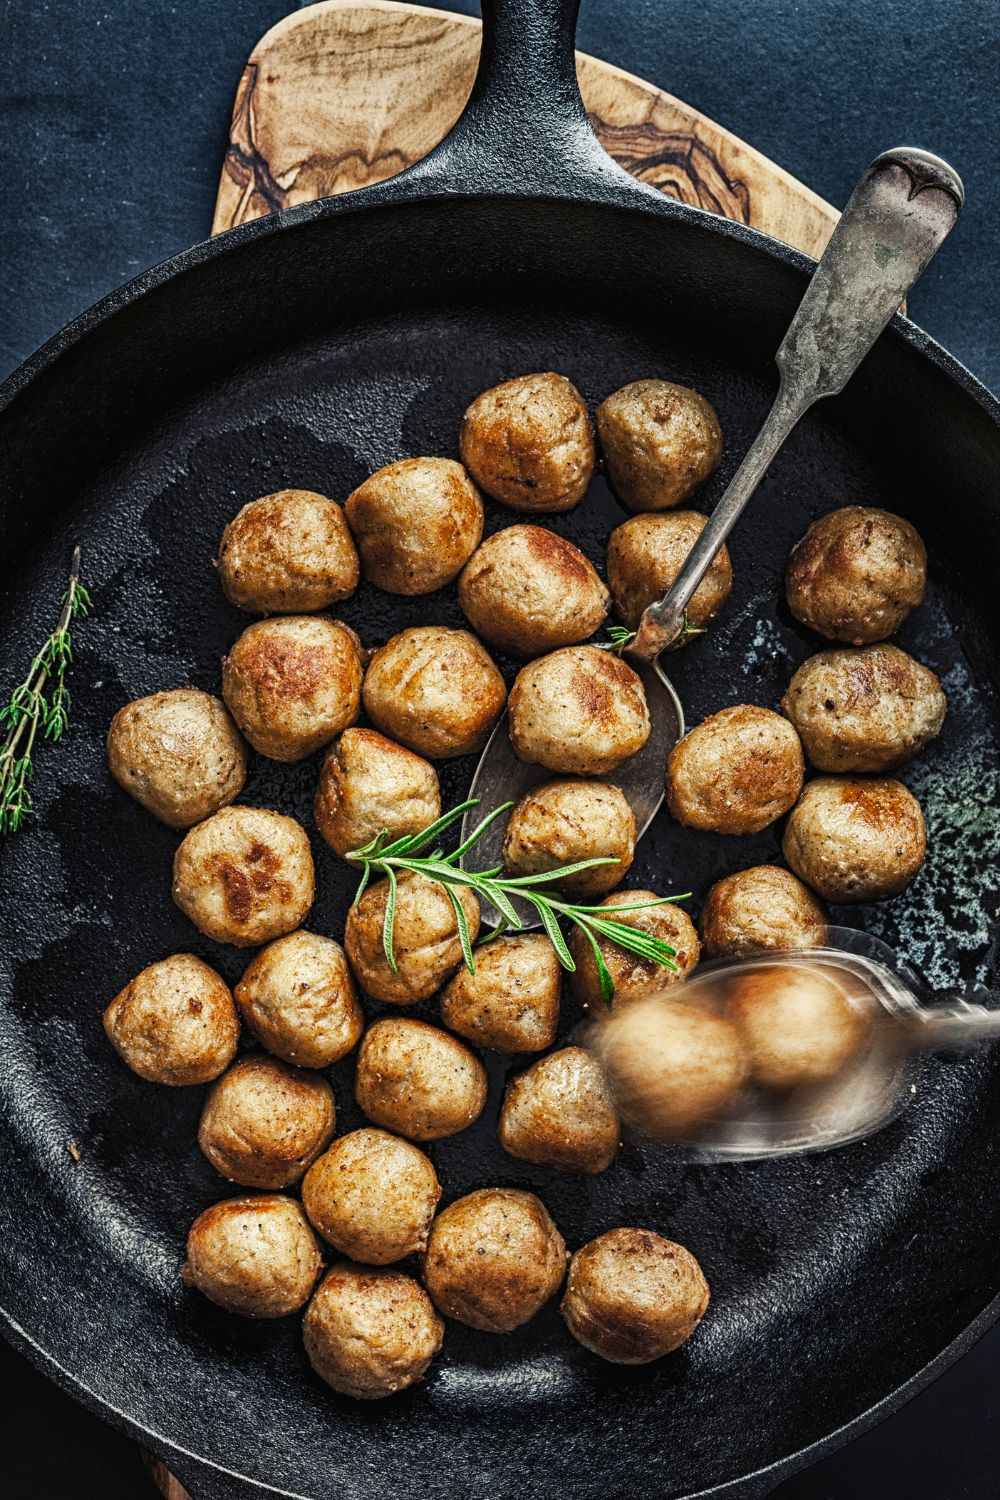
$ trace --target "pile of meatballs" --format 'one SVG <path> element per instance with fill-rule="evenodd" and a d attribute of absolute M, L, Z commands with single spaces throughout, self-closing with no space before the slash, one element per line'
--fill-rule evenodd
<path fill-rule="evenodd" d="M 658 894 L 615 888 L 633 862 L 636 823 L 621 789 L 605 778 L 646 743 L 651 727 L 641 679 L 621 657 L 588 642 L 613 609 L 630 630 L 673 582 L 706 517 L 683 506 L 719 465 L 723 441 L 714 409 L 698 392 L 658 379 L 639 380 L 606 397 L 595 416 L 605 475 L 632 516 L 610 534 L 606 584 L 578 547 L 539 524 L 511 524 L 484 538 L 483 494 L 522 514 L 567 512 L 584 498 L 597 464 L 595 425 L 579 392 L 565 376 L 546 372 L 510 379 L 474 399 L 459 428 L 460 459 L 413 457 L 377 470 L 344 501 L 293 489 L 251 500 L 225 527 L 215 565 L 227 599 L 255 616 L 222 660 L 221 698 L 189 686 L 156 693 L 121 707 L 108 732 L 109 769 L 120 787 L 182 836 L 173 864 L 173 901 L 208 939 L 257 951 L 234 990 L 203 960 L 182 952 L 149 964 L 106 1007 L 104 1029 L 125 1063 L 145 1080 L 171 1086 L 207 1085 L 198 1145 L 221 1178 L 251 1191 L 209 1207 L 189 1229 L 184 1279 L 220 1306 L 252 1317 L 281 1318 L 306 1306 L 303 1338 L 311 1365 L 336 1391 L 365 1400 L 389 1395 L 419 1380 L 442 1345 L 445 1317 L 498 1334 L 525 1324 L 565 1284 L 561 1309 L 571 1335 L 607 1361 L 642 1364 L 674 1350 L 694 1332 L 709 1303 L 709 1285 L 689 1250 L 643 1227 L 616 1227 L 570 1254 L 544 1203 L 532 1192 L 489 1186 L 438 1208 L 442 1190 L 425 1145 L 468 1128 L 485 1108 L 487 1078 L 476 1049 L 540 1057 L 508 1083 L 497 1129 L 509 1156 L 567 1173 L 598 1174 L 613 1166 L 622 1124 L 601 1060 L 589 1046 L 554 1047 L 563 971 L 546 935 L 508 933 L 477 951 L 474 973 L 464 966 L 455 912 L 442 887 L 417 874 L 399 877 L 393 968 L 383 946 L 388 882 L 375 880 L 347 913 L 341 939 L 304 929 L 316 885 L 309 835 L 295 818 L 240 803 L 249 753 L 294 763 L 327 746 L 314 798 L 317 831 L 341 860 L 385 830 L 393 837 L 420 832 L 442 813 L 436 762 L 481 751 L 506 706 L 515 754 L 553 773 L 513 808 L 502 849 L 508 872 L 529 875 L 597 856 L 616 861 L 568 877 L 563 890 L 612 910 Z M 736 872 L 708 891 L 699 927 L 674 903 L 623 913 L 619 919 L 665 940 L 676 956 L 667 970 L 600 938 L 618 1012 L 652 991 L 681 985 L 700 960 L 820 944 L 827 926 L 822 900 L 863 901 L 901 891 L 924 858 L 924 821 L 913 795 L 887 774 L 939 732 L 946 704 L 936 676 L 886 640 L 922 598 L 927 556 L 912 525 L 886 512 L 853 505 L 817 520 L 791 554 L 786 589 L 793 614 L 834 645 L 798 668 L 777 712 L 751 705 L 725 705 L 677 744 L 665 769 L 668 812 L 681 823 L 724 836 L 758 831 L 786 814 L 785 862 Z M 424 595 L 454 582 L 470 631 L 431 625 L 403 630 L 373 652 L 328 611 L 353 593 L 361 579 L 396 596 Z M 356 1049 L 355 1098 L 371 1125 L 337 1137 L 334 1095 L 324 1071 Z M 582 1011 L 604 1011 L 597 960 L 585 935 L 574 929 L 569 989 Z M 733 570 L 723 547 L 689 606 L 689 624 L 703 629 L 726 603 Z M 436 999 L 441 1026 L 390 1013 L 367 1024 L 362 996 L 396 1008 Z M 509 692 L 488 647 L 525 660 Z M 477 896 L 459 893 L 472 940 L 481 927 Z M 421 1281 L 396 1265 L 417 1254 Z M 739 1024 L 761 1032 L 752 1004 Z M 242 1027 L 257 1046 L 238 1055 Z"/>

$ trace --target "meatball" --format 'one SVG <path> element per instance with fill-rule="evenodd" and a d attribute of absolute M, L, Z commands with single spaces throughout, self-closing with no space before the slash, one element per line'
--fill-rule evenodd
<path fill-rule="evenodd" d="M 819 770 L 831 772 L 883 772 L 918 754 L 941 731 L 947 704 L 938 676 L 891 643 L 868 646 L 828 650 L 811 657 L 796 670 L 780 705 L 799 733 L 808 761 Z"/>
<path fill-rule="evenodd" d="M 595 866 L 559 881 L 560 890 L 572 896 L 602 896 L 619 883 L 631 865 L 635 853 L 636 827 L 634 815 L 625 795 L 617 786 L 604 781 L 553 779 L 527 792 L 511 812 L 502 847 L 503 864 L 509 875 L 518 876 L 540 873 L 590 858 L 609 858 L 617 863 Z"/>
<path fill-rule="evenodd" d="M 276 812 L 241 806 L 222 810 L 192 829 L 180 843 L 173 861 L 173 901 L 208 938 L 242 947 L 261 945 L 298 927 L 313 903 L 315 886 L 314 869 L 308 837 L 298 821 Z"/>
<path fill-rule="evenodd" d="M 462 461 L 485 493 L 516 510 L 536 513 L 565 511 L 579 503 L 588 488 L 595 467 L 595 448 L 591 421 L 583 397 L 568 379 L 556 373 L 537 373 L 508 380 L 481 393 L 466 410 L 458 436 Z"/>
<path fill-rule="evenodd" d="M 696 1258 L 684 1247 L 646 1229 L 618 1227 L 590 1241 L 572 1255 L 561 1313 L 572 1336 L 586 1348 L 611 1363 L 633 1365 L 647 1364 L 675 1350 L 693 1334 L 708 1308 L 711 1291 Z"/>
<path fill-rule="evenodd" d="M 707 522 L 702 514 L 686 510 L 668 513 L 636 515 L 615 529 L 609 539 L 607 555 L 608 580 L 616 610 L 629 629 L 636 630 L 647 607 L 664 596 L 673 584 Z M 705 577 L 688 603 L 686 610 L 688 625 L 701 629 L 719 613 L 729 596 L 732 586 L 732 569 L 728 550 L 724 545 L 713 560 Z"/>
<path fill-rule="evenodd" d="M 543 934 L 508 934 L 495 939 L 475 952 L 475 973 L 462 966 L 440 994 L 440 1016 L 445 1025 L 480 1047 L 510 1053 L 542 1051 L 555 1041 L 560 1009 L 561 965 L 549 938 Z"/>
<path fill-rule="evenodd" d="M 388 880 L 379 881 L 368 887 L 360 901 L 348 911 L 343 945 L 359 983 L 374 999 L 404 1005 L 429 998 L 462 962 L 462 949 L 456 915 L 444 887 L 420 875 L 404 875 L 398 878 L 393 937 L 395 969 L 390 967 L 384 949 L 383 937 L 389 892 Z M 471 940 L 476 940 L 480 921 L 478 899 L 471 890 L 460 888 L 455 891 L 465 914 Z"/>
<path fill-rule="evenodd" d="M 688 498 L 718 468 L 722 452 L 722 434 L 715 411 L 705 398 L 690 388 L 657 379 L 643 379 L 628 384 L 607 397 L 597 409 L 597 427 L 606 473 L 619 499 L 633 511 L 663 511 L 676 506 Z"/>
<path fill-rule="evenodd" d="M 439 626 L 423 626 L 403 630 L 373 655 L 364 683 L 364 708 L 381 731 L 430 759 L 446 759 L 481 751 L 501 715 L 506 697 L 505 681 L 487 652 L 471 633 Z"/>
<path fill-rule="evenodd" d="M 377 1129 L 364 1128 L 339 1138 L 308 1170 L 302 1186 L 303 1203 L 310 1220 L 322 1237 L 343 1255 L 370 1264 L 386 1265 L 424 1248 L 441 1192 L 435 1171 L 428 1157 L 411 1143 Z"/>
<path fill-rule="evenodd" d="M 365 576 L 374 585 L 396 595 L 422 595 L 440 588 L 456 577 L 481 541 L 484 521 L 482 499 L 461 464 L 443 457 L 421 457 L 394 462 L 378 470 L 353 491 L 345 505 L 345 514 L 360 553 Z"/>
<path fill-rule="evenodd" d="M 294 489 L 267 495 L 247 503 L 227 525 L 222 536 L 217 563 L 219 579 L 227 599 L 238 607 L 255 614 L 297 614 L 320 610 L 347 599 L 357 587 L 360 570 L 355 545 L 339 505 L 322 494 Z"/>
<path fill-rule="evenodd" d="M 363 1031 L 363 1016 L 346 958 L 340 945 L 330 938 L 301 930 L 270 943 L 251 962 L 234 991 L 242 1017 L 260 1044 L 274 1055 L 291 1064 L 311 1068 L 325 1068 L 343 1058 L 357 1043 Z"/>
<path fill-rule="evenodd" d="M 365 1034 L 359 1054 L 355 1082 L 355 1099 L 365 1114 L 377 1124 L 412 1139 L 426 1141 L 448 1137 L 465 1129 L 477 1119 L 486 1102 L 487 1078 L 483 1066 L 467 1046 L 441 1029 L 416 1020 L 390 1017 L 375 1022 Z"/>
<path fill-rule="evenodd" d="M 751 705 L 739 705 L 723 709 L 704 720 L 675 745 L 667 760 L 666 794 L 669 810 L 677 821 L 692 828 L 730 835 L 756 834 L 785 814 L 798 798 L 804 779 L 804 761 L 800 741 L 793 727 L 776 712 Z"/>
<path fill-rule="evenodd" d="M 857 1054 L 871 1031 L 867 1015 L 828 971 L 802 964 L 787 964 L 771 966 L 753 966 L 730 982 L 726 1014 L 737 1027 L 749 1060 L 750 1075 L 757 1084 L 779 1090 L 825 1082 L 838 1076 Z"/>
<path fill-rule="evenodd" d="M 299 761 L 326 744 L 359 716 L 363 672 L 363 654 L 356 634 L 346 625 L 316 615 L 291 615 L 255 622 L 244 631 L 222 662 L 223 698 L 252 746 L 262 754 L 282 762 Z"/>
<path fill-rule="evenodd" d="M 884 510 L 854 505 L 830 512 L 812 524 L 790 554 L 786 576 L 786 590 L 789 607 L 796 618 L 825 637 L 858 645 L 881 641 L 893 634 L 924 598 L 927 558 L 924 542 L 909 521 Z"/>
<path fill-rule="evenodd" d="M 670 902 L 642 907 L 642 903 L 658 901 L 656 894 L 648 890 L 636 889 L 616 891 L 600 904 L 600 913 L 658 938 L 674 949 L 673 969 L 642 958 L 604 937 L 597 937 L 597 943 L 614 986 L 613 1009 L 617 1009 L 652 989 L 659 990 L 683 980 L 698 965 L 700 945 L 693 922 L 680 907 Z M 590 943 L 585 934 L 575 927 L 569 939 L 569 947 L 576 966 L 569 976 L 570 987 L 577 1002 L 584 1009 L 600 1014 L 606 1010 L 596 960 Z M 640 909 L 619 913 L 617 907 L 638 905 Z"/>
<path fill-rule="evenodd" d="M 108 1005 L 103 1016 L 104 1031 L 124 1062 L 134 1073 L 151 1082 L 175 1086 L 209 1083 L 229 1066 L 236 1052 L 240 1027 L 232 995 L 220 974 L 196 957 L 182 952 L 144 968 Z"/>
<path fill-rule="evenodd" d="M 428 761 L 370 729 L 353 728 L 345 730 L 328 753 L 322 768 L 314 804 L 315 821 L 322 836 L 341 858 L 366 845 L 384 829 L 393 839 L 418 832 L 437 820 L 441 813 L 441 799 L 437 773 Z"/>
<path fill-rule="evenodd" d="M 196 1219 L 188 1233 L 184 1280 L 225 1310 L 256 1318 L 279 1318 L 297 1311 L 307 1300 L 323 1265 L 316 1240 L 299 1203 L 285 1196 L 267 1194 L 233 1198 L 211 1206 Z"/>
<path fill-rule="evenodd" d="M 187 828 L 234 801 L 244 786 L 247 770 L 247 749 L 228 711 L 219 699 L 197 689 L 187 688 L 161 692 L 134 701 L 117 710 L 107 736 L 108 767 L 117 784 L 157 818 L 172 828 Z"/>
<path fill-rule="evenodd" d="M 611 652 L 585 645 L 561 649 L 531 663 L 520 671 L 511 690 L 509 705 L 509 734 L 517 758 L 563 774 L 598 776 L 608 774 L 645 746 L 651 729 L 643 682 L 635 671 Z"/>
<path fill-rule="evenodd" d="M 300 1070 L 267 1056 L 253 1055 L 238 1060 L 209 1090 L 201 1116 L 198 1136 L 200 1148 L 221 1176 L 244 1185 L 264 1189 L 278 1189 L 296 1183 L 333 1137 L 336 1119 L 332 1090 L 326 1079 L 315 1073 Z"/>
<path fill-rule="evenodd" d="M 601 1066 L 593 1054 L 583 1047 L 567 1047 L 542 1058 L 507 1084 L 497 1129 L 501 1146 L 507 1153 L 516 1158 L 562 1171 L 595 1175 L 608 1170 L 618 1152 L 620 1124 Z"/>
<path fill-rule="evenodd" d="M 773 865 L 761 865 L 740 871 L 717 882 L 709 890 L 702 908 L 699 924 L 704 953 L 707 958 L 741 958 L 769 951 L 786 951 L 821 946 L 827 941 L 827 925 L 824 909 L 810 890 L 788 871 Z"/>
<path fill-rule="evenodd" d="M 530 1320 L 557 1291 L 565 1276 L 566 1250 L 564 1241 L 541 1199 L 527 1191 L 504 1188 L 486 1188 L 467 1194 L 444 1209 L 434 1221 L 423 1261 L 424 1283 L 439 1311 L 478 1330 L 500 1333 L 509 1332 Z"/>
<path fill-rule="evenodd" d="M 327 1273 L 309 1305 L 302 1325 L 306 1352 L 314 1371 L 338 1393 L 362 1400 L 378 1399 L 399 1392 L 422 1378 L 443 1343 L 444 1326 L 426 1293 L 414 1279 L 395 1270 L 339 1261 Z"/>
<path fill-rule="evenodd" d="M 783 856 L 796 874 L 828 901 L 843 903 L 879 900 L 898 894 L 908 885 L 924 862 L 927 830 L 918 800 L 899 782 L 890 778 L 819 777 L 807 785 L 788 819 L 782 844 Z"/>
<path fill-rule="evenodd" d="M 465 566 L 458 583 L 459 604 L 475 631 L 499 649 L 517 657 L 532 657 L 584 640 L 602 626 L 610 606 L 610 594 L 591 563 L 573 543 L 540 526 L 514 525 L 492 535 L 484 541 Z"/>

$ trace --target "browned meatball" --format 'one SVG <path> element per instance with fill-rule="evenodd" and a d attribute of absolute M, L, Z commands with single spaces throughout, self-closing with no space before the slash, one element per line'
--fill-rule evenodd
<path fill-rule="evenodd" d="M 443 1030 L 413 1019 L 388 1017 L 375 1022 L 366 1033 L 359 1052 L 355 1083 L 355 1097 L 363 1112 L 377 1124 L 418 1141 L 441 1139 L 464 1130 L 478 1118 L 486 1101 L 487 1079 L 483 1066 L 467 1046 Z"/>
<path fill-rule="evenodd" d="M 269 1189 L 283 1188 L 297 1182 L 334 1135 L 336 1116 L 332 1091 L 326 1079 L 313 1072 L 296 1069 L 268 1056 L 254 1055 L 239 1059 L 209 1090 L 201 1117 L 198 1140 L 202 1151 L 221 1176 L 247 1186 Z"/>
<path fill-rule="evenodd" d="M 462 465 L 446 458 L 422 457 L 394 462 L 378 470 L 353 491 L 345 505 L 345 514 L 358 547 L 366 579 L 380 588 L 399 595 L 422 595 L 440 588 L 455 578 L 477 547 L 482 536 L 484 518 L 481 497 Z"/>
<path fill-rule="evenodd" d="M 738 1029 L 749 1059 L 751 1078 L 764 1087 L 781 1090 L 825 1082 L 836 1077 L 856 1057 L 870 1032 L 870 1019 L 848 991 L 830 972 L 803 964 L 786 964 L 779 966 L 755 966 L 731 980 L 725 1013 Z"/>
<path fill-rule="evenodd" d="M 673 969 L 646 960 L 605 938 L 597 938 L 599 948 L 614 985 L 613 1009 L 617 1009 L 652 989 L 661 989 L 685 978 L 698 965 L 700 945 L 693 922 L 680 907 L 670 902 L 641 908 L 642 902 L 654 902 L 659 898 L 650 890 L 636 889 L 616 891 L 600 903 L 602 913 L 660 939 L 674 948 Z M 575 927 L 568 941 L 577 968 L 568 976 L 572 993 L 581 1007 L 600 1014 L 608 1008 L 602 994 L 596 961 L 591 946 L 584 934 Z M 619 913 L 616 908 L 639 904 L 641 909 Z"/>
<path fill-rule="evenodd" d="M 620 1123 L 600 1064 L 591 1052 L 581 1047 L 567 1047 L 542 1058 L 507 1084 L 499 1120 L 498 1131 L 501 1147 L 513 1157 L 562 1171 L 596 1175 L 608 1169 L 619 1151 Z"/>
<path fill-rule="evenodd" d="M 516 876 L 540 873 L 587 859 L 608 858 L 617 863 L 594 866 L 558 883 L 566 895 L 599 897 L 618 885 L 631 865 L 635 853 L 636 827 L 634 814 L 622 790 L 611 783 L 596 780 L 554 779 L 533 788 L 522 797 L 510 814 L 502 847 L 503 864 L 508 874 Z"/>
<path fill-rule="evenodd" d="M 174 828 L 190 827 L 237 798 L 246 780 L 247 748 L 222 701 L 199 690 L 187 688 L 157 693 L 128 703 L 114 715 L 106 741 L 109 770 L 119 786 L 161 821 Z"/>
<path fill-rule="evenodd" d="M 860 645 L 882 640 L 893 634 L 923 599 L 926 581 L 927 554 L 919 534 L 907 520 L 883 510 L 853 505 L 826 514 L 812 524 L 790 554 L 786 576 L 788 606 L 797 619 L 828 638 Z"/>
<path fill-rule="evenodd" d="M 463 966 L 440 992 L 440 1016 L 445 1025 L 479 1046 L 502 1052 L 531 1052 L 543 1050 L 555 1040 L 560 1007 L 561 966 L 550 940 L 543 934 L 507 934 L 476 950 L 474 974 Z"/>
<path fill-rule="evenodd" d="M 610 594 L 591 563 L 575 545 L 545 528 L 529 525 L 514 525 L 492 535 L 484 541 L 465 566 L 458 583 L 459 602 L 473 629 L 497 648 L 519 657 L 532 657 L 584 640 L 602 626 L 609 610 Z"/>
<path fill-rule="evenodd" d="M 357 587 L 360 571 L 357 553 L 341 508 L 332 500 L 315 492 L 291 489 L 267 495 L 246 504 L 223 531 L 217 564 L 221 586 L 231 603 L 254 614 L 304 613 L 324 609 L 349 597 Z"/>
<path fill-rule="evenodd" d="M 312 905 L 315 887 L 314 870 L 309 840 L 298 821 L 272 811 L 240 806 L 222 810 L 189 831 L 176 851 L 173 868 L 173 900 L 195 925 L 210 938 L 242 947 L 263 944 L 298 927 Z"/>
<path fill-rule="evenodd" d="M 364 659 L 356 633 L 347 626 L 318 615 L 292 615 L 255 622 L 244 631 L 222 662 L 223 695 L 228 706 L 252 746 L 262 754 L 285 763 L 301 760 L 328 742 L 357 718 L 360 706 Z"/>
<path fill-rule="evenodd" d="M 561 1312 L 570 1332 L 583 1346 L 612 1363 L 637 1365 L 651 1362 L 675 1350 L 691 1336 L 705 1314 L 710 1300 L 710 1289 L 696 1258 L 684 1247 L 646 1229 L 617 1228 L 590 1241 L 572 1256 Z"/>
<path fill-rule="evenodd" d="M 666 793 L 670 813 L 681 823 L 700 830 L 732 835 L 757 833 L 787 812 L 798 796 L 804 781 L 804 761 L 799 737 L 789 723 L 774 711 L 751 705 L 738 705 L 718 711 L 693 729 L 673 748 L 667 762 Z"/>
<path fill-rule="evenodd" d="M 562 1237 L 541 1200 L 530 1192 L 505 1188 L 486 1188 L 467 1194 L 444 1209 L 434 1221 L 423 1261 L 423 1280 L 436 1306 L 446 1315 L 485 1332 L 508 1333 L 531 1319 L 559 1288 L 565 1274 L 566 1248 Z"/>
<path fill-rule="evenodd" d="M 374 999 L 405 1005 L 429 998 L 462 962 L 462 948 L 454 910 L 444 888 L 420 875 L 405 875 L 399 878 L 393 937 L 396 968 L 391 969 L 384 950 L 383 937 L 389 892 L 388 881 L 380 881 L 368 887 L 359 903 L 348 911 L 344 941 L 346 953 L 359 983 Z M 463 888 L 456 891 L 466 917 L 470 937 L 474 941 L 478 933 L 480 921 L 478 898 L 470 890 Z"/>
<path fill-rule="evenodd" d="M 722 434 L 715 411 L 705 398 L 690 388 L 657 379 L 643 379 L 628 384 L 607 397 L 597 410 L 597 427 L 607 475 L 618 497 L 631 509 L 639 511 L 663 511 L 687 499 L 717 469 L 722 453 Z"/>
<path fill-rule="evenodd" d="M 480 752 L 501 715 L 507 694 L 503 677 L 481 644 L 469 632 L 438 626 L 424 626 L 403 630 L 373 655 L 364 683 L 364 708 L 380 730 L 420 754 L 435 760 Z"/>
<path fill-rule="evenodd" d="M 297 1311 L 309 1297 L 322 1265 L 316 1239 L 298 1202 L 279 1194 L 236 1197 L 211 1206 L 196 1219 L 188 1234 L 184 1279 L 216 1304 L 233 1313 L 260 1318 L 279 1318 Z"/>
<path fill-rule="evenodd" d="M 520 670 L 509 695 L 509 734 L 516 757 L 560 773 L 593 776 L 606 775 L 644 747 L 650 732 L 649 713 L 642 681 L 635 671 L 611 652 L 587 645 L 563 648 L 531 663 Z"/>
<path fill-rule="evenodd" d="M 437 774 L 432 764 L 373 730 L 362 728 L 345 729 L 325 758 L 315 798 L 314 815 L 321 835 L 341 858 L 362 847 L 384 830 L 394 839 L 418 832 L 435 821 L 441 815 L 441 798 Z"/>
<path fill-rule="evenodd" d="M 217 972 L 191 954 L 177 954 L 144 968 L 108 1005 L 102 1019 L 107 1036 L 127 1066 L 147 1081 L 176 1086 L 206 1083 L 221 1075 L 235 1054 L 239 1035 L 239 1022 L 231 991 Z"/>
<path fill-rule="evenodd" d="M 717 882 L 707 893 L 698 924 L 706 958 L 742 958 L 768 951 L 786 951 L 821 946 L 826 942 L 827 926 L 824 909 L 810 890 L 790 872 L 773 865 L 760 865 L 740 871 Z"/>
<path fill-rule="evenodd" d="M 388 1264 L 424 1248 L 441 1192 L 434 1168 L 425 1154 L 409 1142 L 378 1129 L 356 1129 L 335 1142 L 310 1166 L 302 1185 L 303 1202 L 310 1220 L 322 1237 L 343 1254 L 368 1264 Z"/>
<path fill-rule="evenodd" d="M 665 513 L 636 515 L 614 530 L 608 542 L 607 563 L 608 579 L 617 612 L 629 629 L 636 630 L 647 607 L 664 596 L 675 580 L 707 522 L 701 514 L 687 510 Z M 723 546 L 711 564 L 704 579 L 687 605 L 686 613 L 689 626 L 700 629 L 718 614 L 728 598 L 732 587 L 732 569 L 728 549 Z"/>
<path fill-rule="evenodd" d="M 581 500 L 592 478 L 595 462 L 595 447 L 591 422 L 583 397 L 566 377 L 553 373 L 537 373 L 508 380 L 481 393 L 466 410 L 459 433 L 460 454 L 466 467 L 485 493 L 517 510 L 549 513 L 568 510 Z"/>
<path fill-rule="evenodd" d="M 326 1273 L 307 1310 L 303 1324 L 305 1350 L 315 1372 L 337 1392 L 364 1401 L 394 1395 L 422 1378 L 443 1342 L 444 1325 L 425 1292 L 414 1279 L 396 1270 L 339 1261 Z"/>
<path fill-rule="evenodd" d="M 799 733 L 809 762 L 819 770 L 834 772 L 879 772 L 891 769 L 920 752 L 940 731 L 946 711 L 946 700 L 938 676 L 891 643 L 863 647 L 826 650 L 810 658 L 797 669 L 780 705 Z"/>
<path fill-rule="evenodd" d="M 926 849 L 925 821 L 918 800 L 899 782 L 890 778 L 820 777 L 809 783 L 789 817 L 782 844 L 783 855 L 796 874 L 827 900 L 840 903 L 879 900 L 898 894 L 909 884 L 923 863 Z"/>
<path fill-rule="evenodd" d="M 343 948 L 334 940 L 301 929 L 266 946 L 249 965 L 234 992 L 241 1014 L 258 1041 L 271 1053 L 296 1066 L 325 1069 L 346 1055 L 359 1040 L 363 1029 L 363 1017 Z"/>

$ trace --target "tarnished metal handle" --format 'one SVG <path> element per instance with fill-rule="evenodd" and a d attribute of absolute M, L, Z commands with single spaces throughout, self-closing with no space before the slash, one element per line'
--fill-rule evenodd
<path fill-rule="evenodd" d="M 981 1005 L 959 1000 L 945 1004 L 919 1008 L 905 1016 L 910 1044 L 921 1050 L 938 1050 L 963 1049 L 985 1041 L 1000 1039 L 1000 1011 L 990 1010 Z"/>

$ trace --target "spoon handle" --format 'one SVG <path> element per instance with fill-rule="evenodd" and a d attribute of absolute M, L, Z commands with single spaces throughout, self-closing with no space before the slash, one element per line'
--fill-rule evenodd
<path fill-rule="evenodd" d="M 910 1043 L 920 1051 L 962 1049 L 980 1042 L 1000 1038 L 1000 1011 L 987 1010 L 984 1006 L 963 1001 L 958 1001 L 919 1009 L 907 1016 L 907 1030 Z"/>
<path fill-rule="evenodd" d="M 647 608 L 630 652 L 649 661 L 681 635 L 687 605 L 786 438 L 812 403 L 843 388 L 953 227 L 963 206 L 964 192 L 960 178 L 947 163 L 921 150 L 903 147 L 884 152 L 871 163 L 853 193 L 817 267 L 776 356 L 781 378 L 778 393 L 766 420 L 665 597 Z"/>

